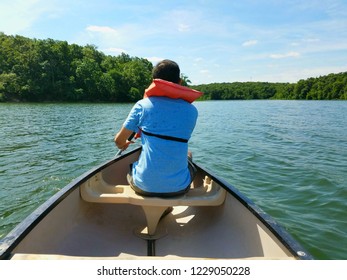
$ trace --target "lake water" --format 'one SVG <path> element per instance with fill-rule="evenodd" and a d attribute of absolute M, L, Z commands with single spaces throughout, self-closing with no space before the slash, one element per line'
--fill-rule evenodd
<path fill-rule="evenodd" d="M 347 259 L 347 102 L 331 101 L 207 101 L 194 103 L 199 111 L 198 123 L 189 144 L 195 160 L 231 183 L 273 217 L 317 259 Z M 117 151 L 112 140 L 114 135 L 118 130 L 133 104 L 0 104 L 0 238 L 3 237 L 38 206 L 76 177 L 93 167 L 115 156 Z"/>

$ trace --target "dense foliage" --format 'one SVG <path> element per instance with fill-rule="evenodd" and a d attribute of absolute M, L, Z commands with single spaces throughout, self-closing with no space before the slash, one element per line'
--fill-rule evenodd
<path fill-rule="evenodd" d="M 282 99 L 327 100 L 338 99 L 347 100 L 347 72 L 336 74 L 330 74 L 326 76 L 322 76 L 317 78 L 310 78 L 305 80 L 301 80 L 296 83 L 275 83 L 253 82 L 249 82 L 241 83 L 237 82 L 233 83 L 218 83 L 194 86 L 194 88 L 205 93 L 202 99 L 211 100 L 264 99 Z"/>
<path fill-rule="evenodd" d="M 134 101 L 141 98 L 145 89 L 151 82 L 152 63 L 147 60 L 122 54 L 118 56 L 108 56 L 97 50 L 95 46 L 89 45 L 83 47 L 75 44 L 69 44 L 65 41 L 56 41 L 51 39 L 43 40 L 30 39 L 20 36 L 10 36 L 0 33 L 0 100 L 5 101 L 106 101 L 119 102 Z"/>
<path fill-rule="evenodd" d="M 81 46 L 74 44 L 69 44 L 65 41 L 58 41 L 50 39 L 43 40 L 31 39 L 20 36 L 8 36 L 0 32 L 0 101 L 69 101 L 132 102 L 142 98 L 145 89 L 151 82 L 152 63 L 146 59 L 130 56 L 124 53 L 118 56 L 109 56 L 99 51 L 94 45 Z M 205 93 L 202 100 L 256 99 L 342 99 L 347 100 L 347 72 L 299 81 L 295 84 L 285 83 L 274 83 L 254 82 L 216 83 L 192 87 Z M 190 83 L 189 78 L 182 73 L 183 85 Z"/>

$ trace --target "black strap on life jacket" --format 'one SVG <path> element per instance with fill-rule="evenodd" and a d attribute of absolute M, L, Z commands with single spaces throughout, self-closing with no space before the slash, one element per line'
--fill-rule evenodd
<path fill-rule="evenodd" d="M 166 140 L 174 141 L 179 142 L 186 143 L 189 141 L 186 139 L 180 138 L 171 136 L 161 135 L 148 132 L 145 131 L 141 129 L 142 133 L 143 133 L 148 136 L 151 136 Z"/>

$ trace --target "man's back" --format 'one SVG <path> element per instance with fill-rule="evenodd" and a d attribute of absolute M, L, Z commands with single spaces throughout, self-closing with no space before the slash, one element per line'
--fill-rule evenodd
<path fill-rule="evenodd" d="M 133 174 L 134 184 L 145 191 L 155 193 L 167 193 L 179 191 L 186 188 L 192 179 L 187 166 L 188 143 L 169 139 L 163 139 L 154 135 L 166 136 L 189 140 L 195 126 L 198 114 L 197 109 L 191 104 L 181 99 L 173 99 L 165 97 L 150 97 L 139 101 L 133 108 L 124 124 L 127 129 L 135 131 L 139 128 L 144 132 L 141 136 L 142 146 L 143 150 L 138 162 L 134 163 Z"/>

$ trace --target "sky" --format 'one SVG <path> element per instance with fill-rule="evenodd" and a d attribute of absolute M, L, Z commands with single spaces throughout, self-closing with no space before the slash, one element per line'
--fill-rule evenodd
<path fill-rule="evenodd" d="M 134 0 L 0 0 L 0 31 L 8 35 L 21 35 L 29 38 L 62 40 L 83 46 L 89 44 L 95 45 L 98 50 L 108 55 L 118 55 L 123 52 L 133 57 L 145 58 L 151 61 L 154 65 L 162 59 L 171 59 L 178 63 L 183 74 L 189 78 L 194 85 L 218 82 L 244 82 L 248 81 L 277 82 L 295 82 L 302 79 L 347 71 L 347 0 L 197 0 L 157 1 Z"/>

